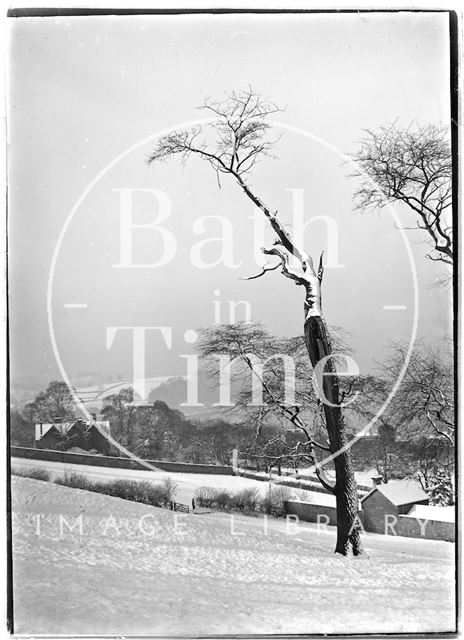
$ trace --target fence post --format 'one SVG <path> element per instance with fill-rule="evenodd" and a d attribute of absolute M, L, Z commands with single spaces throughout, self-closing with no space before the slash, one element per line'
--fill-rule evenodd
<path fill-rule="evenodd" d="M 232 452 L 232 468 L 234 475 L 236 475 L 238 470 L 238 452 L 237 448 L 234 448 Z"/>

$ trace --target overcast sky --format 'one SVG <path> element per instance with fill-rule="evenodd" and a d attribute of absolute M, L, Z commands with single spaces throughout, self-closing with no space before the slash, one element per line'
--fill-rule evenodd
<path fill-rule="evenodd" d="M 389 340 L 410 340 L 414 310 L 413 281 L 405 244 L 390 213 L 363 215 L 352 213 L 352 195 L 356 184 L 337 150 L 352 152 L 364 129 L 392 123 L 449 123 L 449 58 L 447 14 L 396 13 L 389 14 L 90 17 L 10 19 L 9 168 L 9 226 L 11 367 L 13 382 L 29 379 L 39 388 L 59 375 L 48 332 L 46 296 L 51 261 L 61 229 L 81 194 L 104 168 L 131 147 L 135 148 L 105 172 L 76 210 L 60 246 L 53 283 L 53 319 L 60 356 L 72 381 L 81 372 L 110 372 L 130 376 L 132 364 L 129 335 L 119 334 L 107 350 L 106 326 L 172 326 L 173 343 L 170 351 L 155 334 L 147 342 L 147 376 L 184 374 L 185 362 L 178 356 L 194 349 L 183 340 L 184 331 L 213 323 L 213 301 L 249 300 L 253 318 L 267 324 L 274 334 L 291 335 L 302 334 L 302 291 L 276 272 L 251 282 L 238 279 L 260 271 L 253 260 L 260 238 L 253 235 L 252 208 L 235 186 L 224 179 L 220 190 L 209 166 L 194 159 L 183 169 L 176 161 L 148 168 L 145 161 L 159 131 L 205 116 L 195 108 L 208 96 L 221 97 L 225 91 L 245 89 L 248 85 L 287 109 L 275 119 L 308 135 L 275 126 L 282 135 L 274 158 L 260 164 L 252 178 L 253 187 L 291 225 L 292 190 L 303 189 L 305 219 L 320 215 L 333 217 L 338 226 L 338 261 L 344 268 L 327 268 L 324 285 L 324 308 L 328 322 L 345 328 L 361 371 L 369 371 L 384 355 Z M 164 226 L 176 238 L 176 253 L 166 266 L 148 269 L 114 269 L 120 258 L 120 188 L 156 189 L 168 195 L 172 210 Z M 419 281 L 419 336 L 435 347 L 450 333 L 450 291 L 433 285 L 443 272 L 440 266 L 425 259 L 420 235 L 409 233 Z M 200 216 L 222 216 L 232 227 L 234 269 L 222 265 L 202 270 L 191 263 L 191 249 L 200 241 L 220 235 L 221 221 L 208 219 L 201 234 Z M 134 262 L 147 263 L 158 261 L 163 249 L 156 231 L 134 231 Z M 139 223 L 147 223 L 159 213 L 154 196 L 144 193 L 134 198 L 134 216 Z M 305 234 L 305 245 L 317 256 L 326 245 L 324 222 L 313 222 Z M 205 262 L 218 259 L 218 243 L 202 253 Z M 405 305 L 405 311 L 384 311 L 384 305 Z M 87 304 L 86 308 L 65 308 L 74 303 Z M 397 215 L 411 223 L 399 208 Z"/>

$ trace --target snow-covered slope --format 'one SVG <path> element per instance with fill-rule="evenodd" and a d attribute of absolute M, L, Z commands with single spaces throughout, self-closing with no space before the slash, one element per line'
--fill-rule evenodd
<path fill-rule="evenodd" d="M 13 503 L 14 595 L 15 632 L 23 634 L 158 634 L 279 633 L 451 631 L 454 624 L 453 546 L 449 543 L 365 535 L 366 559 L 347 559 L 333 556 L 335 530 L 317 531 L 315 525 L 304 523 L 287 531 L 284 521 L 269 519 L 267 529 L 262 518 L 236 516 L 232 524 L 227 514 L 183 515 L 102 495 L 15 476 L 12 481 Z"/>

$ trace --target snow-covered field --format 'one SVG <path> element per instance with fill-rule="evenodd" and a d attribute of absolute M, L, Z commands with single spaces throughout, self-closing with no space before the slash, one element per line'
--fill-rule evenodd
<path fill-rule="evenodd" d="M 16 634 L 142 634 L 151 635 L 186 634 L 190 636 L 225 633 L 351 633 L 452 631 L 454 627 L 454 546 L 450 543 L 366 534 L 364 538 L 367 554 L 363 559 L 334 557 L 335 529 L 319 530 L 307 522 L 288 529 L 284 520 L 263 519 L 236 515 L 233 522 L 227 514 L 182 515 L 128 501 L 25 478 L 12 477 L 14 609 Z M 240 478 L 225 478 L 229 484 Z"/>
<path fill-rule="evenodd" d="M 11 463 L 12 469 L 15 470 L 43 468 L 50 472 L 52 480 L 62 476 L 67 472 L 72 472 L 83 474 L 92 481 L 105 481 L 113 479 L 147 480 L 156 484 L 164 481 L 168 476 L 176 482 L 177 486 L 176 501 L 190 505 L 195 492 L 196 488 L 203 486 L 222 488 L 232 491 L 237 491 L 244 488 L 257 488 L 260 493 L 268 491 L 269 484 L 264 482 L 237 476 L 205 474 L 156 472 L 149 470 L 127 470 L 115 468 L 68 464 L 57 462 L 13 457 Z M 298 490 L 293 492 L 295 497 L 310 496 L 311 492 Z"/>

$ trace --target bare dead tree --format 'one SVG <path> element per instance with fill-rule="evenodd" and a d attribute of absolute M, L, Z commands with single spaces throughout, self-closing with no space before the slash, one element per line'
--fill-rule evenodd
<path fill-rule="evenodd" d="M 340 399 L 339 384 L 328 329 L 322 314 L 321 291 L 324 270 L 321 256 L 316 266 L 312 258 L 303 248 L 297 245 L 281 221 L 278 214 L 257 195 L 248 182 L 249 174 L 256 163 L 270 156 L 278 138 L 270 138 L 271 129 L 267 118 L 280 111 L 279 107 L 250 88 L 246 91 L 229 93 L 223 101 L 206 100 L 202 108 L 213 117 L 212 125 L 173 132 L 160 139 L 148 159 L 149 163 L 165 160 L 177 155 L 185 162 L 193 155 L 209 163 L 216 173 L 220 185 L 220 176 L 226 176 L 234 181 L 247 197 L 264 215 L 275 235 L 274 245 L 261 250 L 271 258 L 271 265 L 257 276 L 262 277 L 270 270 L 280 268 L 282 275 L 304 290 L 304 336 L 311 364 L 314 368 L 324 358 L 325 368 L 320 393 L 324 400 L 323 408 L 331 453 L 336 454 L 334 461 L 336 472 L 335 492 L 337 505 L 337 540 L 335 552 L 346 555 L 351 548 L 355 556 L 363 552 L 357 518 L 358 508 L 356 485 L 349 452 L 347 434 Z"/>
<path fill-rule="evenodd" d="M 365 135 L 360 141 L 361 148 L 350 156 L 360 169 L 354 172 L 353 176 L 361 179 L 355 194 L 356 208 L 363 211 L 371 209 L 382 208 L 391 203 L 400 202 L 407 206 L 416 218 L 415 226 L 404 228 L 425 231 L 433 251 L 426 254 L 429 259 L 451 265 L 453 264 L 453 249 L 451 211 L 452 199 L 452 171 L 451 150 L 448 130 L 430 124 L 423 126 L 411 126 L 405 129 L 394 124 L 388 127 L 382 127 L 376 131 L 366 130 Z"/>

